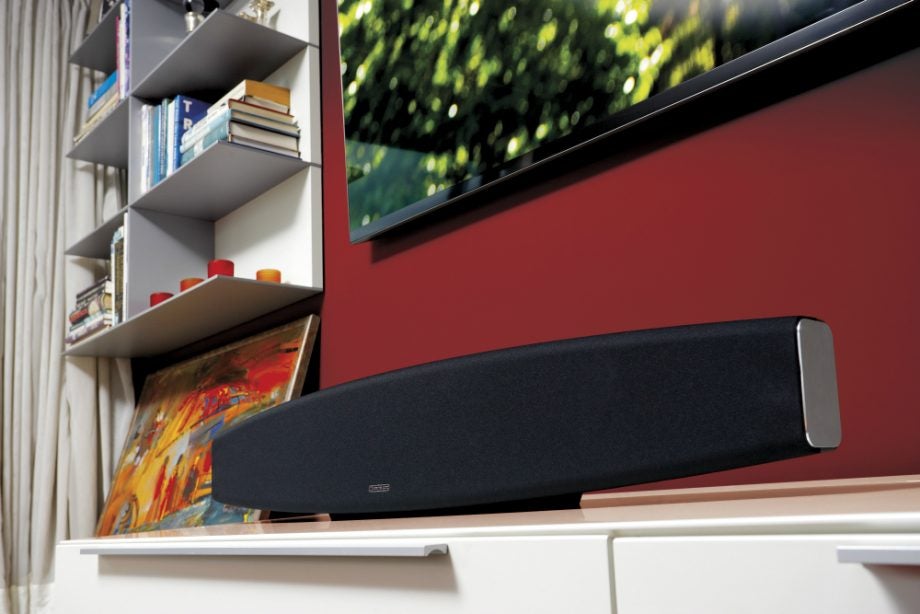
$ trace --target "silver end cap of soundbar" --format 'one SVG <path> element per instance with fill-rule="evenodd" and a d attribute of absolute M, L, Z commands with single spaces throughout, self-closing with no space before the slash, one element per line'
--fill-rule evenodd
<path fill-rule="evenodd" d="M 841 440 L 841 427 L 832 331 L 826 323 L 817 320 L 802 318 L 797 325 L 797 339 L 803 413 L 807 441 L 812 447 L 822 449 L 832 449 L 837 447 Z"/>

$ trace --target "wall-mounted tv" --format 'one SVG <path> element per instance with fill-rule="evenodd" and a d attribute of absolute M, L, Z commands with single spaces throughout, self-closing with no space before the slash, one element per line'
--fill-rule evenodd
<path fill-rule="evenodd" d="M 909 0 L 338 0 L 350 230 L 352 242 L 365 240 L 516 173 L 539 165 L 673 106 L 910 4 Z"/>

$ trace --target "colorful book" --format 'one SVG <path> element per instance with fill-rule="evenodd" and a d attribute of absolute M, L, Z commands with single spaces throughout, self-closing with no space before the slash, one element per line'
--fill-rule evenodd
<path fill-rule="evenodd" d="M 98 124 L 102 122 L 119 103 L 120 99 L 116 97 L 111 97 L 101 108 L 85 121 L 79 132 L 74 138 L 74 145 L 83 140 Z"/>
<path fill-rule="evenodd" d="M 225 124 L 228 120 L 257 127 L 294 137 L 299 137 L 299 129 L 296 124 L 278 122 L 261 116 L 248 113 L 231 108 L 225 108 L 223 112 L 206 118 L 185 135 L 179 148 L 180 154 L 189 148 L 205 134 L 211 131 L 216 127 Z"/>
<path fill-rule="evenodd" d="M 79 305 L 87 301 L 96 295 L 104 291 L 106 285 L 110 280 L 110 276 L 106 276 L 93 282 L 93 284 L 78 292 L 76 296 L 76 304 Z"/>
<path fill-rule="evenodd" d="M 107 312 L 111 313 L 113 309 L 112 300 L 112 286 L 110 282 L 106 287 L 104 291 L 92 297 L 72 310 L 68 317 L 72 329 L 86 319 L 100 313 Z"/>
<path fill-rule="evenodd" d="M 216 113 L 221 111 L 223 106 L 231 99 L 237 99 L 258 104 L 279 112 L 286 113 L 290 110 L 290 89 L 262 82 L 247 79 L 238 84 L 213 105 L 209 113 Z"/>
<path fill-rule="evenodd" d="M 85 320 L 68 333 L 65 338 L 65 341 L 69 346 L 113 325 L 110 316 L 100 313 Z"/>
<path fill-rule="evenodd" d="M 262 117 L 287 124 L 296 125 L 296 120 L 290 113 L 277 111 L 242 100 L 231 99 L 227 101 L 226 106 L 231 109 Z"/>
<path fill-rule="evenodd" d="M 297 148 L 298 140 L 297 138 L 230 121 L 215 126 L 212 130 L 203 135 L 201 139 L 185 146 L 181 162 L 184 165 L 192 160 L 218 141 L 232 142 L 292 156 L 300 156 Z"/>
<path fill-rule="evenodd" d="M 174 101 L 174 113 L 172 124 L 173 135 L 170 142 L 171 164 L 168 170 L 169 175 L 180 167 L 181 155 L 180 147 L 183 136 L 201 119 L 207 114 L 209 106 L 206 102 L 182 95 L 177 95 Z"/>
<path fill-rule="evenodd" d="M 117 98 L 118 94 L 117 88 L 113 87 L 107 92 L 93 103 L 93 105 L 88 108 L 87 117 L 91 118 L 96 115 L 99 111 L 107 106 L 112 99 Z"/>
<path fill-rule="evenodd" d="M 89 97 L 87 101 L 87 107 L 92 108 L 94 104 L 116 85 L 118 76 L 118 70 L 114 70 Z"/>

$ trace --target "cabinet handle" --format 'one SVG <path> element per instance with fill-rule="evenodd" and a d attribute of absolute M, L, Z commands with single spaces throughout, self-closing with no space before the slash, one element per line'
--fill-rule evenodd
<path fill-rule="evenodd" d="M 266 545 L 262 544 L 250 546 L 238 544 L 208 544 L 199 543 L 190 545 L 172 544 L 127 544 L 105 544 L 80 547 L 80 554 L 107 556 L 288 556 L 311 557 L 319 556 L 360 557 L 423 557 L 448 554 L 448 544 L 392 545 L 310 545 L 286 544 Z"/>
<path fill-rule="evenodd" d="M 837 546 L 837 553 L 838 563 L 855 563 L 867 565 L 897 565 L 920 566 L 920 546 Z"/>

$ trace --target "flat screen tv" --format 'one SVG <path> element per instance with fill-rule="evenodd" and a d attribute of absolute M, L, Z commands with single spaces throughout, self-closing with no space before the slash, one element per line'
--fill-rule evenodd
<path fill-rule="evenodd" d="M 909 0 L 338 0 L 350 230 L 351 241 L 363 241 L 516 173 L 544 164 L 589 142 L 614 134 L 630 125 L 910 4 Z"/>

